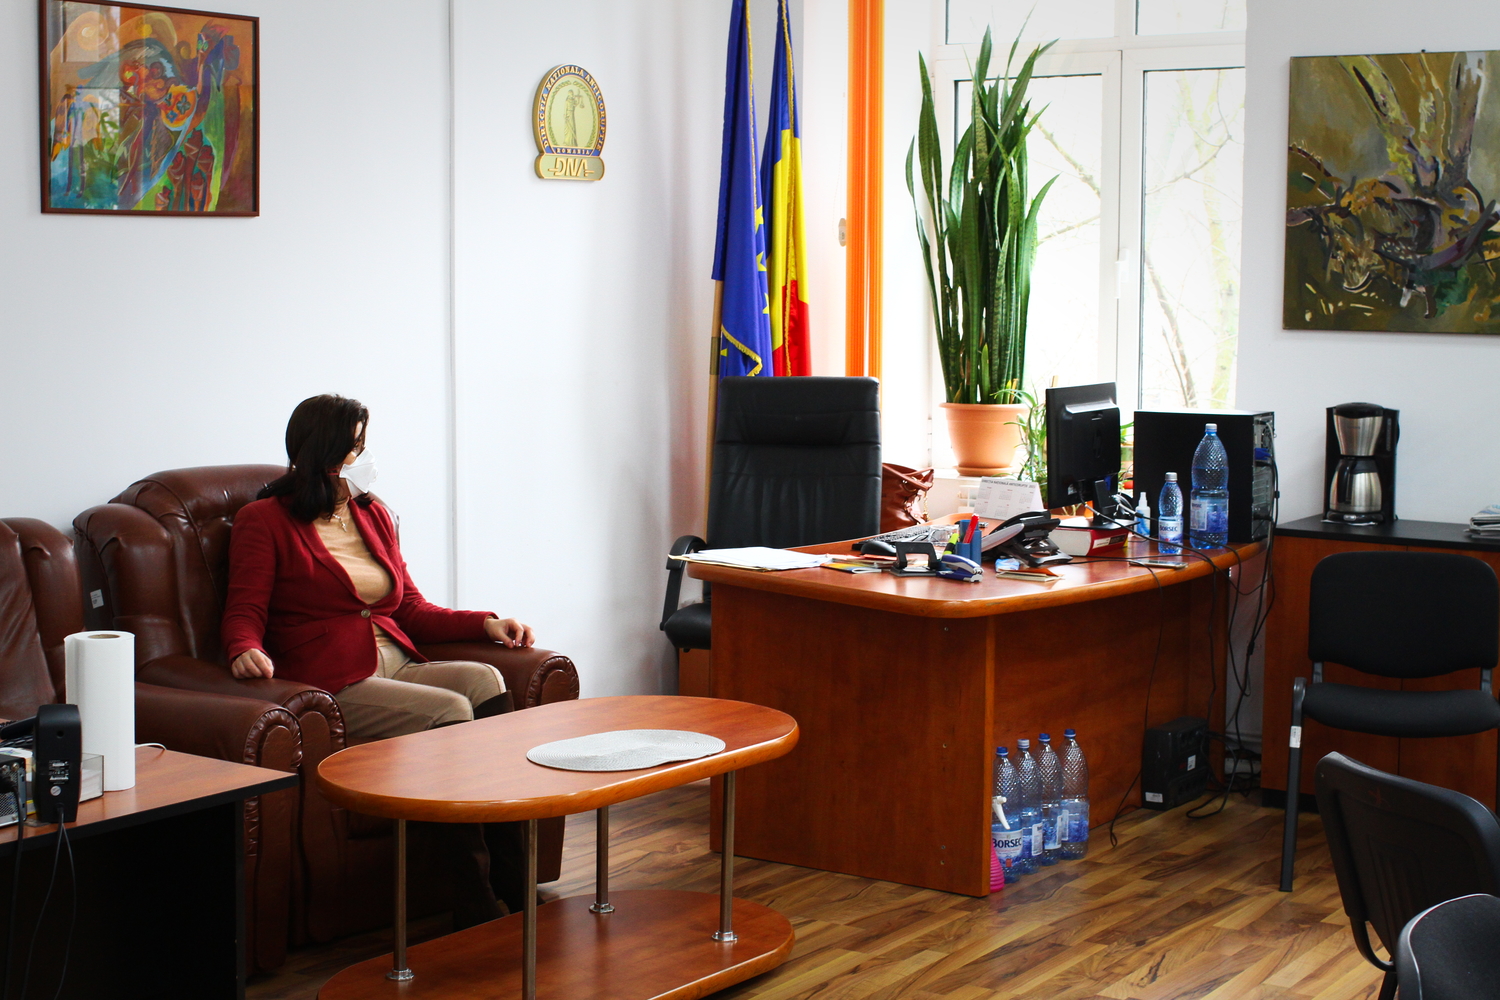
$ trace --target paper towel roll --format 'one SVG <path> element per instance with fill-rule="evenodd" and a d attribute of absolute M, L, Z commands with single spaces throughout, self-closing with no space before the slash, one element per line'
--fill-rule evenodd
<path fill-rule="evenodd" d="M 78 706 L 81 720 L 83 752 L 100 754 L 103 758 L 103 787 L 106 792 L 132 788 L 135 783 L 134 634 L 116 631 L 77 632 L 65 638 L 65 683 L 68 702 Z"/>

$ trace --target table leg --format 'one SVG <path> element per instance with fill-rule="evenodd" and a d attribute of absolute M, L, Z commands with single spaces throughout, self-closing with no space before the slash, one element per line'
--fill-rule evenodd
<path fill-rule="evenodd" d="M 732 942 L 738 939 L 732 928 L 734 843 L 736 772 L 732 771 L 724 775 L 722 794 L 723 817 L 722 828 L 722 851 L 720 900 L 720 929 L 713 934 L 714 941 Z"/>
<path fill-rule="evenodd" d="M 407 821 L 399 818 L 396 822 L 395 841 L 394 939 L 393 958 L 393 968 L 387 974 L 388 979 L 396 981 L 408 981 L 414 979 L 414 974 L 407 966 L 406 958 L 407 936 Z"/>
<path fill-rule="evenodd" d="M 525 841 L 526 856 L 523 913 L 523 951 L 522 994 L 523 1000 L 536 1000 L 536 980 L 537 906 L 536 897 L 538 866 L 537 861 L 537 819 L 526 820 Z"/>
<path fill-rule="evenodd" d="M 596 810 L 596 901 L 589 907 L 592 912 L 603 914 L 615 911 L 609 899 L 609 862 L 610 844 L 609 807 L 605 805 Z"/>

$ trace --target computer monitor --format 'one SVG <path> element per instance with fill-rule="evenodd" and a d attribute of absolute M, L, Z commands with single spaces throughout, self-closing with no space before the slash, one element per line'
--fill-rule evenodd
<path fill-rule="evenodd" d="M 1101 518 L 1110 518 L 1117 512 L 1114 500 L 1121 463 L 1120 431 L 1121 425 L 1115 382 L 1046 389 L 1046 443 L 1047 477 L 1046 505 L 1053 509 L 1087 502 L 1092 503 Z"/>

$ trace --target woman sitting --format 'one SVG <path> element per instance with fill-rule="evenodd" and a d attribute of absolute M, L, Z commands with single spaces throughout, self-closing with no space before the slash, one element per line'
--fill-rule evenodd
<path fill-rule="evenodd" d="M 279 676 L 324 688 L 336 697 L 350 742 L 377 740 L 511 711 L 513 702 L 500 673 L 489 664 L 471 661 L 428 662 L 417 650 L 416 644 L 491 639 L 513 649 L 533 645 L 530 627 L 486 612 L 449 610 L 427 602 L 413 584 L 401 554 L 392 515 L 367 492 L 375 473 L 365 449 L 368 410 L 356 400 L 324 394 L 300 402 L 288 422 L 285 441 L 290 468 L 237 513 L 231 534 L 229 583 L 221 632 L 233 674 L 240 678 Z M 484 839 L 513 846 L 513 831 L 496 831 L 482 839 L 478 827 L 441 824 L 437 834 L 450 838 L 455 878 L 455 921 L 463 926 L 499 916 Z M 497 859 L 508 872 L 515 866 L 508 856 Z"/>

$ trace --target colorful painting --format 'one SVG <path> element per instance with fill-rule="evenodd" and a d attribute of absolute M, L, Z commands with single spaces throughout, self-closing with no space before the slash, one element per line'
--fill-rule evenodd
<path fill-rule="evenodd" d="M 1500 333 L 1500 209 L 1500 97 L 1489 80 L 1498 52 L 1480 51 L 1291 59 L 1284 304 L 1284 326 L 1289 329 L 1401 331 L 1453 333 Z"/>
<path fill-rule="evenodd" d="M 48 212 L 95 212 L 176 215 L 254 216 L 258 214 L 258 18 L 151 6 L 84 3 L 71 0 L 39 0 L 41 33 L 42 209 Z"/>

